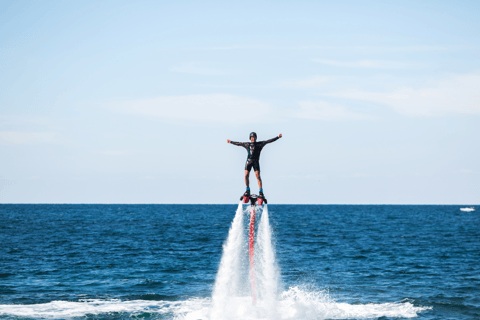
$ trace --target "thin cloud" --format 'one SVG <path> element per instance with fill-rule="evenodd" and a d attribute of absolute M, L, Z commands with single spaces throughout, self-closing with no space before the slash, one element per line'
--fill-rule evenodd
<path fill-rule="evenodd" d="M 453 76 L 449 79 L 440 82 L 434 87 L 416 89 L 412 88 L 403 88 L 390 92 L 385 92 L 349 91 L 327 94 L 325 96 L 331 96 L 350 99 L 368 101 L 391 106 L 396 112 L 410 116 L 444 116 L 450 114 L 480 114 L 480 75 L 473 74 L 469 75 L 459 75 Z"/>
<path fill-rule="evenodd" d="M 471 170 L 463 169 L 459 171 L 460 173 L 473 174 L 480 174 L 480 172 L 475 171 Z"/>
<path fill-rule="evenodd" d="M 258 46 L 246 45 L 231 45 L 229 46 L 221 46 L 201 47 L 193 47 L 183 48 L 183 50 L 194 51 L 217 51 L 232 50 L 243 49 L 258 48 Z"/>
<path fill-rule="evenodd" d="M 394 61 L 372 60 L 347 61 L 328 60 L 322 59 L 313 59 L 313 61 L 323 64 L 333 66 L 343 67 L 364 68 L 370 68 L 393 69 L 398 69 L 409 68 L 414 66 L 413 64 L 409 63 Z"/>
<path fill-rule="evenodd" d="M 175 50 L 198 51 L 214 51 L 237 50 L 267 50 L 265 51 L 273 50 L 277 51 L 281 50 L 290 51 L 319 50 L 337 50 L 370 53 L 397 52 L 411 52 L 434 51 L 444 51 L 467 50 L 476 50 L 479 46 L 431 46 L 427 45 L 409 46 L 325 46 L 315 45 L 293 46 L 256 45 L 229 45 L 224 46 L 198 47 L 176 48 L 171 48 L 169 49 L 165 48 L 165 50 Z"/>
<path fill-rule="evenodd" d="M 153 152 L 141 150 L 136 150 L 128 149 L 130 150 L 120 149 L 108 149 L 104 150 L 101 150 L 97 152 L 100 154 L 111 156 L 127 156 L 139 154 L 150 154 Z"/>
<path fill-rule="evenodd" d="M 170 68 L 170 71 L 182 73 L 194 74 L 203 75 L 224 75 L 227 73 L 222 70 L 205 66 L 201 64 L 193 62 L 189 62 L 191 63 L 186 63 Z"/>
<path fill-rule="evenodd" d="M 352 176 L 355 178 L 363 178 L 368 177 L 368 175 L 363 173 L 356 173 Z"/>
<path fill-rule="evenodd" d="M 124 150 L 104 150 L 99 152 L 101 153 L 101 154 L 113 156 L 120 156 L 131 155 L 132 153 L 132 152 Z"/>
<path fill-rule="evenodd" d="M 298 103 L 300 105 L 300 109 L 294 113 L 294 117 L 298 118 L 316 120 L 323 120 L 327 121 L 338 120 L 362 120 L 371 119 L 371 117 L 366 115 L 361 114 L 352 112 L 343 106 L 322 101 L 302 101 Z"/>
<path fill-rule="evenodd" d="M 152 117 L 169 121 L 173 120 L 191 122 L 210 122 L 230 124 L 264 122 L 266 118 L 272 121 L 280 121 L 294 118 L 329 121 L 336 120 L 363 120 L 372 119 L 372 117 L 364 114 L 352 112 L 344 106 L 323 101 L 299 101 L 297 107 L 285 110 L 279 110 L 267 102 L 249 98 L 225 94 L 208 94 L 206 95 L 168 96 L 163 96 L 150 99 L 137 100 L 115 103 L 111 108 L 124 113 Z"/>
<path fill-rule="evenodd" d="M 168 96 L 162 96 L 150 99 L 135 100 L 115 103 L 111 108 L 125 113 L 153 117 L 166 120 L 173 120 L 203 122 L 232 123 L 255 123 L 264 120 L 269 115 L 273 115 L 273 109 L 270 104 L 259 100 L 238 96 L 226 94 L 206 94 L 202 95 Z"/>
<path fill-rule="evenodd" d="M 7 131 L 2 131 L 0 134 L 0 144 L 5 145 L 19 145 L 37 143 L 57 143 L 61 140 L 57 133 L 47 132 L 29 132 Z"/>
<path fill-rule="evenodd" d="M 9 126 L 41 126 L 52 125 L 52 121 L 50 118 L 42 117 L 27 115 L 0 115 L 0 125 L 4 127 Z"/>
<path fill-rule="evenodd" d="M 315 76 L 305 79 L 296 80 L 290 81 L 286 81 L 281 83 L 280 86 L 284 87 L 297 88 L 313 88 L 324 87 L 329 84 L 334 83 L 337 79 L 337 77 L 327 76 Z"/>

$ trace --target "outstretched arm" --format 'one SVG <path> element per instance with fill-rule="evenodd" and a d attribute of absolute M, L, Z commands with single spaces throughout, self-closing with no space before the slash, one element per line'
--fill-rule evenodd
<path fill-rule="evenodd" d="M 263 144 L 266 144 L 271 143 L 277 140 L 282 137 L 282 134 L 280 134 L 276 137 L 268 140 L 263 141 Z"/>
<path fill-rule="evenodd" d="M 238 146 L 241 146 L 246 147 L 246 143 L 244 142 L 238 142 L 232 141 L 228 139 L 227 142 L 228 143 Z"/>

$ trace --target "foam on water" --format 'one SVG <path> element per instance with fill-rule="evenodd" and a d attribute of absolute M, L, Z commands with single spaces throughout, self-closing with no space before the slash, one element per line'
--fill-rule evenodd
<path fill-rule="evenodd" d="M 130 301 L 110 300 L 86 300 L 77 302 L 57 301 L 43 304 L 23 305 L 0 305 L 0 315 L 30 318 L 62 319 L 98 316 L 103 317 L 109 314 L 123 314 L 127 317 L 148 313 L 153 318 L 180 320 L 206 320 L 229 319 L 264 320 L 277 319 L 281 320 L 322 319 L 372 319 L 384 316 L 394 318 L 414 318 L 421 312 L 432 308 L 415 306 L 409 301 L 405 301 L 394 303 L 372 304 L 357 304 L 339 303 L 331 300 L 326 292 L 320 291 L 307 291 L 297 287 L 293 287 L 279 295 L 276 302 L 277 312 L 274 316 L 265 304 L 252 305 L 251 297 L 247 296 L 231 298 L 232 308 L 220 318 L 211 313 L 215 307 L 211 298 L 199 299 L 191 299 L 183 301 L 166 301 L 134 300 Z"/>
<path fill-rule="evenodd" d="M 109 300 L 94 300 L 85 300 L 77 302 L 59 301 L 54 301 L 43 304 L 21 305 L 0 305 L 0 315 L 5 315 L 32 318 L 53 318 L 57 319 L 77 317 L 81 317 L 87 315 L 95 315 L 113 313 L 127 313 L 131 314 L 147 312 L 164 313 L 172 312 L 172 303 L 164 301 L 157 301 L 135 300 L 131 301 Z M 178 304 L 182 304 L 180 301 Z"/>

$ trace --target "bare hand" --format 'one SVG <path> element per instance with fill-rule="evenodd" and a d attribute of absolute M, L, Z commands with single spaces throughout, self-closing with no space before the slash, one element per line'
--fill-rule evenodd
<path fill-rule="evenodd" d="M 278 137 L 281 138 L 282 136 L 282 134 L 279 134 Z"/>
<path fill-rule="evenodd" d="M 231 140 L 227 139 L 227 143 L 231 143 Z"/>

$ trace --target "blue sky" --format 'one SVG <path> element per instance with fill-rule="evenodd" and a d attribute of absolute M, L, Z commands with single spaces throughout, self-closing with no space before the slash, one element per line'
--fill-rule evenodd
<path fill-rule="evenodd" d="M 261 141 L 282 133 L 285 137 L 265 147 L 260 160 L 265 192 L 271 203 L 408 204 L 480 204 L 480 123 L 480 35 L 478 28 L 480 2 L 474 1 L 221 1 L 76 1 L 1 1 L 0 10 L 0 203 L 235 203 L 244 190 L 243 173 L 246 150 L 227 144 L 225 140 L 246 141 L 251 131 L 256 131 Z M 259 191 L 252 173 L 252 192 Z"/>

